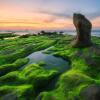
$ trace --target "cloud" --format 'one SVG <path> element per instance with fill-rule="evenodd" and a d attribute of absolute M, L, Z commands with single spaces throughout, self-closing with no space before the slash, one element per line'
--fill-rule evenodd
<path fill-rule="evenodd" d="M 34 15 L 43 16 L 41 18 L 43 22 L 48 23 L 56 22 L 60 20 L 63 20 L 63 22 L 67 20 L 67 19 L 71 19 L 72 18 L 72 14 L 70 13 L 65 13 L 64 11 L 62 12 L 51 11 L 49 10 L 50 11 L 44 10 L 39 10 L 41 9 L 38 10 L 34 10 L 30 12 Z"/>
<path fill-rule="evenodd" d="M 58 17 L 66 18 L 70 18 L 72 17 L 68 14 L 64 12 L 60 13 L 62 12 L 57 12 L 45 11 L 39 11 L 39 13 L 47 14 L 50 15 Z"/>
<path fill-rule="evenodd" d="M 100 15 L 99 11 L 94 11 L 96 12 L 86 13 L 86 14 L 91 20 L 92 18 L 92 20 L 97 18 L 100 17 Z"/>
<path fill-rule="evenodd" d="M 64 20 L 68 19 L 72 19 L 73 15 L 73 13 L 81 13 L 85 15 L 85 16 L 91 20 L 95 19 L 99 17 L 100 17 L 100 15 L 99 11 L 85 12 L 81 10 L 77 11 L 77 10 L 74 11 L 73 9 L 69 11 L 70 10 L 65 9 L 67 10 L 60 12 L 49 11 L 43 10 L 38 10 L 33 12 L 33 13 L 37 13 L 47 15 L 49 15 L 48 20 L 44 20 L 47 22 L 53 22 L 58 19 L 64 19 Z"/>

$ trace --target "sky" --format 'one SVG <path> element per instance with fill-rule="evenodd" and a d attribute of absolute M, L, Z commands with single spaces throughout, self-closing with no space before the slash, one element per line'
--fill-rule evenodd
<path fill-rule="evenodd" d="M 93 27 L 93 29 L 100 29 L 100 0 L 0 0 L 0 28 L 1 30 L 6 29 L 27 29 L 40 30 L 47 29 L 51 30 L 56 29 L 54 30 L 58 29 L 62 30 L 69 29 L 75 29 L 75 28 L 73 24 L 73 13 L 81 13 L 85 15 L 92 23 Z"/>

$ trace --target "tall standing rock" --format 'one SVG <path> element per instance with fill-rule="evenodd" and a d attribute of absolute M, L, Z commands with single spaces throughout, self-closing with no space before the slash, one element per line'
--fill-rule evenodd
<path fill-rule="evenodd" d="M 81 14 L 76 14 L 76 12 L 73 16 L 73 22 L 75 26 L 77 33 L 76 39 L 74 45 L 72 46 L 77 47 L 87 47 L 92 45 L 91 38 L 91 33 L 92 25 L 90 21 L 86 18 L 85 17 L 85 16 Z"/>

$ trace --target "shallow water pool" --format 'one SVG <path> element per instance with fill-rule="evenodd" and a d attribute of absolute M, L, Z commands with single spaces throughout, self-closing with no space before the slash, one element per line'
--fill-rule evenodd
<path fill-rule="evenodd" d="M 29 61 L 27 65 L 34 63 L 37 63 L 44 62 L 43 68 L 44 67 L 46 69 L 55 69 L 59 71 L 59 72 L 63 72 L 69 68 L 68 62 L 65 60 L 59 57 L 56 57 L 51 54 L 48 54 L 42 53 L 47 50 L 40 50 L 42 51 L 38 51 L 33 53 L 26 57 L 29 58 L 30 61 Z"/>

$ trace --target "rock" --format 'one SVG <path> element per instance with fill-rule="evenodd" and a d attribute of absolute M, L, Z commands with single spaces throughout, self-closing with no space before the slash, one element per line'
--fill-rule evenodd
<path fill-rule="evenodd" d="M 1 96 L 1 100 L 18 100 L 17 96 L 15 96 L 17 95 L 13 93 L 9 93 L 7 94 L 2 97 Z"/>
<path fill-rule="evenodd" d="M 83 88 L 83 89 L 80 94 L 80 95 L 83 99 L 81 100 L 100 100 L 100 86 L 95 85 L 91 85 L 85 88 Z"/>
<path fill-rule="evenodd" d="M 91 40 L 91 32 L 92 26 L 91 22 L 87 19 L 86 19 L 84 15 L 80 14 L 76 14 L 76 12 L 73 16 L 73 22 L 75 26 L 77 33 L 77 34 L 75 42 L 73 46 L 76 47 L 87 47 L 92 45 Z"/>

